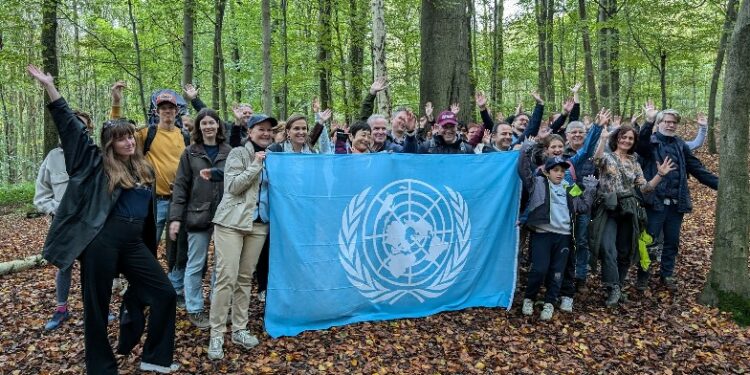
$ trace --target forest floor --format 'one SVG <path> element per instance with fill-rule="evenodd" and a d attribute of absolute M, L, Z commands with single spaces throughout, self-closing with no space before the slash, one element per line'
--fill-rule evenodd
<path fill-rule="evenodd" d="M 209 333 L 191 327 L 184 310 L 178 310 L 175 360 L 182 365 L 182 374 L 248 373 L 466 374 L 477 373 L 624 373 L 750 373 L 750 328 L 738 326 L 730 315 L 696 303 L 710 266 L 716 193 L 690 180 L 695 209 L 684 220 L 677 272 L 679 291 L 671 294 L 652 279 L 650 290 L 643 293 L 630 290 L 630 302 L 615 310 L 603 307 L 604 293 L 596 276 L 590 278 L 591 291 L 576 298 L 575 311 L 571 314 L 557 312 L 551 322 L 538 321 L 538 314 L 527 318 L 520 313 L 520 281 L 512 310 L 480 308 L 438 314 L 427 318 L 364 323 L 303 333 L 298 336 L 273 339 L 263 333 L 263 304 L 256 299 L 251 301 L 249 330 L 259 335 L 262 344 L 249 351 L 240 350 L 227 339 L 225 359 L 211 362 L 206 356 Z M 0 374 L 78 374 L 84 371 L 82 308 L 77 265 L 71 295 L 72 318 L 57 330 L 48 333 L 42 328 L 53 309 L 55 267 L 47 266 L 0 277 L 0 304 L 6 311 L 0 314 Z M 26 219 L 18 214 L 0 216 L 0 261 L 31 255 L 41 248 L 48 224 L 46 218 Z M 117 356 L 122 374 L 138 373 L 140 345 L 131 356 Z M 713 171 L 717 171 L 717 158 L 700 151 L 699 156 Z M 110 337 L 114 346 L 117 336 L 116 324 L 110 324 Z M 119 300 L 114 299 L 112 309 L 117 312 Z"/>

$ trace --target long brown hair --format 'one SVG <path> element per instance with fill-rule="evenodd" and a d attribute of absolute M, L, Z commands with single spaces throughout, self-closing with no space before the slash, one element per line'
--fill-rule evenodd
<path fill-rule="evenodd" d="M 114 142 L 124 137 L 135 135 L 135 127 L 126 119 L 108 120 L 104 125 L 101 134 L 101 139 L 103 163 L 104 170 L 108 178 L 108 189 L 110 193 L 117 187 L 128 189 L 136 187 L 139 184 L 151 185 L 155 179 L 153 169 L 138 149 L 127 161 L 123 161 L 116 156 L 113 146 Z"/>
<path fill-rule="evenodd" d="M 629 150 L 627 150 L 627 154 L 632 154 L 635 152 L 638 140 L 638 132 L 632 127 L 628 125 L 623 125 L 610 134 L 608 142 L 609 149 L 614 153 L 617 149 L 619 139 L 621 138 L 629 132 L 633 132 L 633 144 Z"/>
<path fill-rule="evenodd" d="M 217 123 L 218 127 L 216 135 L 216 143 L 218 144 L 222 143 L 226 140 L 225 133 L 225 129 L 224 124 L 219 115 L 215 110 L 208 108 L 203 108 L 197 115 L 194 121 L 194 126 L 191 135 L 192 140 L 197 144 L 203 144 L 204 142 L 202 131 L 200 129 L 200 121 L 206 117 L 210 117 L 214 119 Z"/>

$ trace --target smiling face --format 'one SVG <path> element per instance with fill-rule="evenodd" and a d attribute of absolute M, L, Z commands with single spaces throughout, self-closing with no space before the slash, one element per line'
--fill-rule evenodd
<path fill-rule="evenodd" d="M 575 128 L 566 133 L 569 144 L 574 150 L 578 150 L 583 146 L 586 134 L 585 128 Z"/>
<path fill-rule="evenodd" d="M 373 142 L 374 144 L 381 145 L 385 143 L 387 136 L 387 121 L 383 118 L 380 118 L 373 120 L 371 125 Z"/>
<path fill-rule="evenodd" d="M 451 144 L 455 142 L 457 139 L 457 135 L 456 124 L 447 123 L 441 126 L 441 133 L 444 140 L 447 144 Z"/>
<path fill-rule="evenodd" d="M 673 137 L 677 129 L 678 122 L 679 122 L 675 115 L 671 114 L 664 114 L 662 121 L 658 124 L 659 132 L 666 136 Z"/>
<path fill-rule="evenodd" d="M 393 116 L 392 123 L 392 128 L 394 132 L 399 133 L 405 131 L 405 127 L 407 119 L 407 111 L 403 110 L 398 112 Z"/>
<path fill-rule="evenodd" d="M 157 113 L 159 117 L 160 122 L 164 124 L 170 125 L 175 123 L 177 112 L 177 107 L 170 103 L 161 103 L 157 108 Z"/>
<path fill-rule="evenodd" d="M 480 126 L 473 126 L 469 128 L 467 132 L 467 137 L 469 140 L 474 139 L 472 138 L 476 136 L 476 134 L 482 130 Z"/>
<path fill-rule="evenodd" d="M 617 144 L 617 151 L 621 152 L 626 153 L 631 150 L 635 142 L 635 135 L 633 130 L 629 130 L 620 133 L 618 137 Z"/>
<path fill-rule="evenodd" d="M 550 142 L 548 146 L 545 150 L 545 153 L 547 157 L 561 156 L 562 155 L 564 150 L 564 146 L 563 142 L 557 139 L 555 139 Z"/>
<path fill-rule="evenodd" d="M 128 134 L 119 137 L 112 142 L 112 148 L 114 152 L 115 156 L 121 159 L 127 159 L 135 153 L 136 145 L 135 139 L 133 134 L 128 133 Z"/>
<path fill-rule="evenodd" d="M 512 142 L 512 127 L 506 124 L 502 124 L 497 126 L 497 132 L 495 136 L 495 143 L 497 147 L 503 150 L 509 148 Z"/>
<path fill-rule="evenodd" d="M 204 116 L 200 121 L 199 125 L 201 133 L 202 133 L 203 141 L 210 144 L 215 142 L 215 141 L 219 126 L 219 123 L 213 117 L 209 116 Z"/>
<path fill-rule="evenodd" d="M 308 130 L 307 127 L 307 123 L 305 119 L 301 119 L 293 122 L 288 128 L 287 132 L 287 136 L 290 142 L 294 145 L 298 146 L 302 146 L 306 143 L 307 139 L 307 134 Z"/>
<path fill-rule="evenodd" d="M 273 132 L 271 123 L 268 121 L 262 121 L 251 128 L 248 136 L 252 142 L 263 148 L 268 147 L 272 143 L 273 139 Z"/>
<path fill-rule="evenodd" d="M 372 136 L 370 130 L 358 130 L 352 137 L 350 134 L 350 140 L 352 153 L 364 153 L 368 152 L 372 144 Z"/>
<path fill-rule="evenodd" d="M 529 121 L 529 117 L 524 114 L 520 114 L 522 115 L 519 115 L 514 119 L 513 124 L 514 132 L 521 134 L 525 130 L 527 125 Z"/>

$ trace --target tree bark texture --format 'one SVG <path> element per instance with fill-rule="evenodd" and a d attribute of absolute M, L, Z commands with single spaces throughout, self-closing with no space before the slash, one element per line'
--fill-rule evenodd
<path fill-rule="evenodd" d="M 491 100 L 495 105 L 502 106 L 503 98 L 503 80 L 504 76 L 503 71 L 504 64 L 503 29 L 504 6 L 502 0 L 494 0 L 493 23 L 493 38 L 492 51 L 493 59 L 491 83 Z"/>
<path fill-rule="evenodd" d="M 226 0 L 215 0 L 215 22 L 213 48 L 212 79 L 212 109 L 221 110 L 221 93 L 222 69 L 224 61 L 223 55 L 222 44 L 223 21 L 226 4 Z"/>
<path fill-rule="evenodd" d="M 717 149 L 715 131 L 716 97 L 718 89 L 718 85 L 723 65 L 727 44 L 728 37 L 731 35 L 733 27 L 737 17 L 737 0 L 727 0 L 726 16 L 717 52 L 717 57 L 715 62 L 710 86 L 708 110 L 707 118 L 708 122 L 708 149 L 711 154 L 717 154 Z"/>
<path fill-rule="evenodd" d="M 363 75 L 364 59 L 364 48 L 366 33 L 366 28 L 367 16 L 361 11 L 360 0 L 349 0 L 349 14 L 350 40 L 349 48 L 350 64 L 350 89 L 351 99 L 349 102 L 356 107 L 362 100 L 362 94 L 364 83 Z M 351 113 L 356 113 L 357 108 L 353 108 L 356 110 Z M 355 116 L 353 115 L 350 120 Z"/>
<path fill-rule="evenodd" d="M 750 272 L 747 265 L 749 255 L 748 246 L 750 239 L 750 223 L 747 219 L 750 215 L 750 184 L 748 172 L 748 141 L 750 122 L 750 49 L 746 48 L 750 45 L 750 0 L 746 0 L 742 2 L 727 54 L 727 60 L 722 101 L 721 154 L 719 169 L 721 180 L 719 185 L 716 215 L 715 237 L 711 268 L 701 298 L 704 303 L 715 304 L 722 299 L 721 293 L 731 293 L 748 301 L 750 297 Z"/>
<path fill-rule="evenodd" d="M 331 51 L 332 47 L 332 32 L 331 28 L 332 12 L 332 7 L 331 0 L 318 0 L 319 10 L 319 20 L 318 25 L 319 29 L 318 42 L 319 82 L 319 89 L 321 109 L 331 108 L 332 104 L 331 81 L 332 75 L 331 71 L 332 55 Z"/>
<path fill-rule="evenodd" d="M 272 84 L 272 72 L 271 49 L 271 17 L 270 0 L 261 0 L 262 36 L 263 71 L 262 100 L 263 112 L 269 115 L 272 114 L 273 101 Z"/>
<path fill-rule="evenodd" d="M 535 10 L 537 27 L 538 47 L 537 45 L 538 57 L 538 75 L 537 92 L 541 95 L 546 95 L 546 88 L 548 84 L 547 80 L 546 59 L 547 37 L 546 30 L 546 8 L 547 0 L 535 0 Z"/>
<path fill-rule="evenodd" d="M 288 69 L 289 65 L 288 60 L 288 47 L 287 26 L 288 4 L 287 0 L 281 0 L 281 10 L 282 16 L 281 31 L 283 63 L 283 70 L 281 100 L 281 117 L 286 119 L 288 115 Z"/>
<path fill-rule="evenodd" d="M 661 104 L 661 109 L 667 109 L 667 97 L 666 80 L 667 58 L 667 53 L 664 49 L 660 49 L 660 67 L 659 71 L 660 75 Z"/>
<path fill-rule="evenodd" d="M 546 2 L 545 23 L 546 45 L 545 49 L 546 55 L 545 60 L 546 80 L 545 78 L 546 86 L 546 100 L 555 103 L 554 65 L 554 10 L 555 0 L 543 0 Z"/>
<path fill-rule="evenodd" d="M 372 24 L 372 34 L 373 38 L 372 51 L 372 57 L 374 68 L 374 78 L 378 79 L 382 77 L 387 77 L 386 54 L 386 30 L 384 16 L 384 0 L 371 0 Z M 377 94 L 378 113 L 382 114 L 390 118 L 391 114 L 390 90 L 387 88 Z M 422 7 L 424 10 L 424 0 Z M 424 45 L 422 48 L 424 52 Z"/>
<path fill-rule="evenodd" d="M 136 21 L 133 10 L 132 0 L 128 0 L 128 13 L 131 25 L 136 59 L 136 75 L 139 88 L 139 98 L 145 123 L 148 123 L 148 117 L 145 94 L 143 79 L 141 52 L 139 41 Z"/>
<path fill-rule="evenodd" d="M 451 103 L 459 103 L 462 109 L 459 115 L 460 120 L 468 122 L 474 113 L 474 104 L 472 100 L 474 89 L 471 74 L 472 70 L 470 38 L 471 16 L 469 12 L 468 0 L 423 0 L 421 18 L 421 61 L 420 84 L 420 108 L 428 101 L 432 102 L 436 111 L 436 115 L 448 108 Z"/>
<path fill-rule="evenodd" d="M 182 85 L 191 84 L 193 83 L 194 68 L 194 36 L 195 14 L 195 0 L 185 0 L 183 7 L 183 30 L 182 53 L 182 62 L 183 68 Z"/>
<path fill-rule="evenodd" d="M 584 53 L 584 65 L 587 93 L 589 99 L 590 113 L 597 113 L 599 109 L 599 104 L 597 98 L 597 90 L 595 80 L 595 73 L 593 69 L 592 54 L 592 50 L 589 32 L 589 26 L 587 22 L 586 9 L 586 0 L 578 0 L 578 9 L 581 25 L 582 37 L 582 41 Z"/>
<path fill-rule="evenodd" d="M 57 0 L 44 0 L 42 4 L 42 31 L 41 35 L 42 53 L 42 60 L 43 70 L 56 78 L 59 76 L 57 52 Z M 57 147 L 58 143 L 58 135 L 57 130 L 53 122 L 49 111 L 45 110 L 44 115 L 44 154 Z M 48 98 L 45 94 L 44 99 L 45 107 L 49 102 Z"/>

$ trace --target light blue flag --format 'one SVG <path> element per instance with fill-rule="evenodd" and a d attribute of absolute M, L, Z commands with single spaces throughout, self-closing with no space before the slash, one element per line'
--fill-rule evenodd
<path fill-rule="evenodd" d="M 412 154 L 306 155 L 287 153 L 269 153 L 266 161 L 270 194 L 270 268 L 265 317 L 266 330 L 272 337 L 291 336 L 306 330 L 322 329 L 356 322 L 427 316 L 443 311 L 477 307 L 510 307 L 515 287 L 518 237 L 517 223 L 520 198 L 520 181 L 516 169 L 518 152 L 499 152 L 476 155 L 416 155 Z"/>

